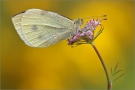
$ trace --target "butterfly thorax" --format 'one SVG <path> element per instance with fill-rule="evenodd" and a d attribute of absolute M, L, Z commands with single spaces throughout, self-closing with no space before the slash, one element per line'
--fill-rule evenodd
<path fill-rule="evenodd" d="M 76 34 L 80 29 L 80 27 L 83 23 L 83 20 L 79 18 L 76 20 L 74 20 L 75 27 L 74 28 L 74 32 L 72 33 Z"/>

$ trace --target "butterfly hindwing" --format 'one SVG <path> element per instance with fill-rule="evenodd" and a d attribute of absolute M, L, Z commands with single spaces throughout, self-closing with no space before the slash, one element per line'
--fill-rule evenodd
<path fill-rule="evenodd" d="M 22 17 L 24 13 L 23 11 L 22 13 L 20 13 L 16 15 L 13 17 L 12 16 L 12 21 L 17 32 L 21 38 L 28 46 L 32 46 L 27 40 L 24 35 L 22 31 L 21 23 Z"/>

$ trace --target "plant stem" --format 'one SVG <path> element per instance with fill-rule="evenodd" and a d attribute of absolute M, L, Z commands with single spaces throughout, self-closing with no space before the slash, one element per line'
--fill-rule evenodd
<path fill-rule="evenodd" d="M 94 44 L 93 41 L 91 44 L 96 52 L 101 62 L 105 72 L 107 79 L 107 90 L 111 90 L 112 86 L 112 81 L 110 79 L 106 66 L 98 50 Z"/>

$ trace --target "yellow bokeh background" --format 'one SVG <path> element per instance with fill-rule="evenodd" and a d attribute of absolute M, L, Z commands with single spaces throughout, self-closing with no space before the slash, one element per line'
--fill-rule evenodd
<path fill-rule="evenodd" d="M 91 45 L 83 45 L 76 47 L 72 48 L 68 45 L 66 39 L 52 46 L 45 48 L 33 48 L 29 47 L 21 40 L 14 27 L 12 23 L 11 19 L 13 15 L 31 8 L 37 8 L 50 11 L 55 12 L 72 19 L 82 18 L 92 16 L 97 16 L 106 14 L 108 19 L 108 20 L 102 22 L 105 28 L 102 34 L 96 39 L 95 44 L 99 50 L 105 62 L 107 67 L 110 75 L 111 67 L 114 67 L 119 62 L 118 69 L 122 69 L 125 74 L 120 79 L 113 83 L 113 90 L 118 89 L 123 90 L 131 90 L 135 89 L 134 86 L 135 82 L 134 81 L 134 37 L 134 1 L 128 0 L 130 1 L 117 1 L 105 0 L 107 1 L 99 0 L 97 1 L 85 0 L 29 0 L 2 0 L 1 3 L 1 26 L 2 26 L 0 31 L 1 35 L 1 43 L 0 41 L 1 49 L 1 88 L 4 89 L 55 89 L 53 90 L 60 89 L 64 90 L 67 89 L 82 89 L 97 90 L 106 89 L 106 79 L 104 71 L 99 59 Z"/>

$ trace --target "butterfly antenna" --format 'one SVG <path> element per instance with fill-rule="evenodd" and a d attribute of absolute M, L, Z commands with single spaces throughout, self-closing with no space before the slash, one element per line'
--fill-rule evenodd
<path fill-rule="evenodd" d="M 89 16 L 91 17 L 81 18 L 84 19 L 93 19 L 93 21 L 95 17 L 97 18 L 97 21 L 99 17 L 101 20 L 107 20 L 106 16 L 108 15 L 103 15 L 101 16 Z"/>

